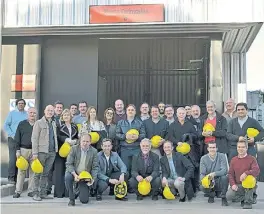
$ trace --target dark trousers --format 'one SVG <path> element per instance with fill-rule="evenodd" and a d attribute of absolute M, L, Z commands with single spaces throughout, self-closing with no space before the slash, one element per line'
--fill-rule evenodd
<path fill-rule="evenodd" d="M 121 147 L 120 152 L 120 156 L 125 165 L 126 165 L 127 169 L 127 172 L 129 179 L 131 175 L 132 162 L 132 159 L 134 155 L 138 155 L 140 151 L 140 148 L 138 147 L 133 148 Z"/>
<path fill-rule="evenodd" d="M 100 196 L 108 187 L 109 186 L 113 188 L 114 188 L 114 185 L 106 182 L 106 181 L 98 179 L 97 186 L 97 191 Z M 121 174 L 121 172 L 114 172 L 110 175 L 110 179 L 115 179 L 119 180 L 119 178 Z M 127 183 L 128 177 L 128 176 L 127 175 L 123 176 L 126 178 L 124 179 Z"/>
<path fill-rule="evenodd" d="M 8 138 L 8 144 L 9 154 L 9 158 L 8 175 L 8 179 L 15 181 L 16 181 L 17 174 L 16 159 L 16 144 L 13 138 L 9 137 Z"/>
<path fill-rule="evenodd" d="M 202 188 L 202 191 L 205 193 L 209 194 L 209 197 L 215 197 L 216 193 L 217 192 L 221 192 L 221 198 L 225 198 L 226 196 L 227 191 L 228 189 L 229 181 L 227 176 L 222 176 L 220 177 L 216 177 L 215 180 L 215 184 L 214 188 Z"/>
<path fill-rule="evenodd" d="M 53 183 L 54 179 L 53 181 L 54 175 L 54 173 L 55 161 L 54 164 L 53 164 L 48 176 L 48 177 L 47 191 L 49 191 L 51 192 L 52 191 L 52 187 L 54 182 Z"/>
<path fill-rule="evenodd" d="M 79 198 L 81 203 L 85 203 L 84 204 L 89 202 L 89 195 L 90 193 L 89 188 L 86 182 L 82 181 L 80 181 L 78 182 L 79 192 Z M 74 176 L 71 173 L 67 172 L 65 174 L 65 182 L 66 188 L 69 193 L 69 199 L 71 200 L 75 200 L 75 195 L 73 191 L 74 180 Z"/>
<path fill-rule="evenodd" d="M 200 175 L 199 168 L 197 167 L 195 167 L 194 171 L 194 175 L 192 179 L 191 177 L 191 181 L 194 193 L 198 192 L 197 191 L 197 188 L 198 190 L 200 185 L 200 181 L 199 178 L 200 180 Z"/>
<path fill-rule="evenodd" d="M 65 175 L 65 166 L 66 158 L 64 158 L 60 157 L 58 153 L 57 153 L 54 164 L 54 197 L 62 198 L 63 197 L 68 197 L 68 193 L 66 190 L 64 179 Z"/>
<path fill-rule="evenodd" d="M 160 177 L 158 177 L 156 178 L 151 181 L 151 190 L 152 196 L 156 196 L 159 195 L 161 186 L 161 181 Z M 138 180 L 137 182 L 136 178 L 132 177 L 129 180 L 129 186 L 135 191 L 136 195 L 138 195 L 139 197 L 140 193 L 138 191 Z"/>

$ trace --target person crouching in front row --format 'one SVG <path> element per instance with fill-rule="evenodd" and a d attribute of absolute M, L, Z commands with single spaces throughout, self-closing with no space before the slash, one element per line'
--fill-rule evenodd
<path fill-rule="evenodd" d="M 102 151 L 98 153 L 99 170 L 98 174 L 97 191 L 96 201 L 101 201 L 103 192 L 110 186 L 110 188 L 114 188 L 115 185 L 123 183 L 125 180 L 127 183 L 127 170 L 126 166 L 116 152 L 112 152 L 112 140 L 107 138 L 102 140 Z M 121 199 L 117 197 L 114 199 L 118 200 L 128 201 L 126 200 L 128 200 L 126 196 L 122 198 Z"/>
<path fill-rule="evenodd" d="M 189 200 L 191 200 L 193 196 L 193 191 L 191 182 L 191 178 L 193 174 L 194 170 L 194 167 L 190 160 L 186 157 L 180 153 L 176 152 L 173 152 L 173 143 L 169 141 L 166 141 L 163 145 L 163 147 L 165 154 L 160 160 L 162 173 L 162 187 L 169 186 L 170 190 L 171 188 L 172 193 L 176 194 L 176 190 L 178 190 L 180 197 L 180 202 L 185 202 L 186 198 L 186 193 L 187 195 Z"/>
<path fill-rule="evenodd" d="M 158 196 L 160 188 L 161 181 L 160 178 L 160 169 L 159 156 L 151 151 L 151 142 L 149 139 L 145 138 L 140 143 L 140 148 L 141 150 L 139 154 L 133 157 L 132 164 L 132 168 L 131 172 L 132 176 L 129 181 L 129 184 L 132 189 L 136 192 L 137 196 L 137 200 L 142 200 L 143 196 L 139 193 L 138 188 L 138 183 L 144 180 L 142 179 L 144 179 L 148 182 L 150 182 L 151 186 L 152 200 L 158 200 Z"/>
<path fill-rule="evenodd" d="M 77 182 L 79 189 L 79 198 L 81 202 L 85 204 L 89 202 L 90 187 L 95 184 L 97 176 L 98 170 L 98 165 L 97 150 L 91 146 L 91 136 L 87 133 L 82 133 L 80 137 L 80 145 L 73 146 L 67 158 L 66 165 L 65 182 L 66 188 L 69 193 L 69 198 L 70 200 L 68 206 L 75 206 L 75 200 L 78 196 L 74 194 L 73 189 L 74 181 Z M 88 183 L 79 177 L 82 172 L 86 172 L 90 173 L 92 177 Z"/>

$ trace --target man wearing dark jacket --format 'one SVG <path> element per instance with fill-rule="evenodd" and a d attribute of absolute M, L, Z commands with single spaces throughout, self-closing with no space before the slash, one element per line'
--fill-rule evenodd
<path fill-rule="evenodd" d="M 148 119 L 144 121 L 143 122 L 145 129 L 146 133 L 146 137 L 149 139 L 156 135 L 160 136 L 162 138 L 160 142 L 159 143 L 159 147 L 157 148 L 153 148 L 150 150 L 160 156 L 164 153 L 161 145 L 163 143 L 168 131 L 169 123 L 169 122 L 164 119 L 160 118 L 159 112 L 159 108 L 156 106 L 152 106 L 151 109 L 151 118 Z"/>
<path fill-rule="evenodd" d="M 136 192 L 137 196 L 137 200 L 143 200 L 143 196 L 139 193 L 138 188 L 138 183 L 144 180 L 143 179 L 147 180 L 146 181 L 151 183 L 152 200 L 158 200 L 158 196 L 161 182 L 160 177 L 160 166 L 159 159 L 158 155 L 150 151 L 151 149 L 151 143 L 149 139 L 146 138 L 142 140 L 140 144 L 141 152 L 133 157 L 132 166 L 132 176 L 129 181 L 129 184 L 132 189 Z"/>
<path fill-rule="evenodd" d="M 142 139 L 145 138 L 145 130 L 142 121 L 138 119 L 135 117 L 136 113 L 136 109 L 134 105 L 130 104 L 127 108 L 127 119 L 125 120 L 120 120 L 117 125 L 116 130 L 116 138 L 119 142 L 120 154 L 122 160 L 126 166 L 128 171 L 128 175 L 130 175 L 132 159 L 133 156 L 138 154 L 140 150 L 139 144 Z M 130 129 L 135 129 L 139 132 L 139 136 L 132 134 L 132 135 L 127 133 Z M 134 141 L 132 143 L 128 143 L 127 140 L 132 141 Z"/>
<path fill-rule="evenodd" d="M 248 154 L 252 155 L 252 156 L 256 157 L 256 153 L 255 142 L 263 140 L 264 136 L 264 130 L 259 123 L 259 122 L 252 118 L 247 116 L 248 110 L 247 104 L 245 103 L 238 103 L 236 107 L 236 110 L 238 117 L 233 119 L 229 122 L 227 133 L 227 138 L 229 142 L 230 147 L 229 156 L 229 160 L 230 160 L 238 154 L 237 151 L 237 142 L 240 141 L 248 141 Z M 249 128 L 253 128 L 258 129 L 259 133 L 256 137 L 252 138 L 249 138 L 245 135 L 247 135 L 247 129 Z"/>
<path fill-rule="evenodd" d="M 101 147 L 102 147 L 102 151 L 98 153 L 99 173 L 98 171 L 97 193 L 96 200 L 101 202 L 102 198 L 102 194 L 108 187 L 109 185 L 113 190 L 114 186 L 114 185 L 122 183 L 125 181 L 127 182 L 127 174 L 126 176 L 127 169 L 125 165 L 119 156 L 116 152 L 112 152 L 112 143 L 111 139 L 103 139 Z M 127 201 L 127 197 L 125 196 L 125 197 L 120 199 L 116 197 L 115 200 L 120 200 Z"/>
<path fill-rule="evenodd" d="M 165 151 L 165 156 L 162 157 L 160 161 L 162 173 L 162 185 L 164 188 L 167 184 L 171 189 L 173 193 L 174 191 L 172 190 L 177 189 L 180 195 L 180 202 L 185 202 L 186 198 L 186 193 L 190 201 L 193 196 L 193 191 L 192 187 L 191 180 L 190 180 L 193 174 L 194 168 L 192 164 L 186 157 L 179 153 L 175 152 L 173 152 L 173 145 L 170 141 L 166 141 L 163 145 L 164 153 Z"/>

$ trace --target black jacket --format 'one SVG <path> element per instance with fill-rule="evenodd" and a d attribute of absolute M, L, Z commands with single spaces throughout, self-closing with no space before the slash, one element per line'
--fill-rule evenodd
<path fill-rule="evenodd" d="M 60 149 L 60 148 L 63 144 L 65 142 L 66 138 L 71 138 L 73 140 L 78 139 L 78 129 L 76 124 L 72 123 L 71 122 L 72 133 L 71 131 L 71 135 L 70 137 L 69 131 L 66 125 L 64 124 L 66 123 L 62 123 L 60 127 L 59 126 L 58 135 L 58 149 Z"/>
<path fill-rule="evenodd" d="M 135 156 L 133 156 L 131 173 L 132 177 L 136 178 L 139 174 L 140 175 L 144 178 L 148 176 L 152 176 L 153 180 L 154 179 L 160 176 L 160 169 L 159 156 L 156 154 L 150 151 L 149 153 L 149 157 L 148 162 L 146 169 L 145 170 L 145 165 L 144 161 L 142 157 L 142 152 Z"/>
<path fill-rule="evenodd" d="M 216 139 L 216 143 L 218 150 L 218 152 L 228 154 L 229 149 L 228 144 L 226 137 L 227 133 L 227 123 L 226 118 L 217 112 L 216 113 L 216 126 L 215 130 L 212 134 Z M 203 130 L 203 127 L 208 117 L 208 113 L 207 113 L 201 117 L 201 127 Z M 204 144 L 204 140 L 206 138 L 202 136 L 202 133 L 201 134 L 200 132 L 200 136 Z M 202 129 L 201 131 L 202 132 Z"/>

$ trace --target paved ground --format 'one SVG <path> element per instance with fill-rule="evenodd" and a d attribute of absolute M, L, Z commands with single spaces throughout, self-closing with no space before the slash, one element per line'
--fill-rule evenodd
<path fill-rule="evenodd" d="M 9 214 L 13 213 L 20 214 L 20 213 L 35 214 L 70 213 L 87 214 L 87 211 L 92 212 L 96 212 L 96 214 L 108 213 L 109 214 L 113 213 L 118 214 L 156 214 L 165 212 L 167 214 L 179 212 L 182 214 L 190 214 L 195 212 L 197 214 L 206 214 L 209 212 L 215 214 L 237 214 L 245 213 L 264 214 L 264 183 L 259 183 L 258 194 L 258 203 L 254 205 L 253 210 L 241 210 L 240 204 L 232 204 L 228 207 L 221 207 L 219 198 L 214 204 L 207 204 L 207 198 L 203 197 L 201 191 L 196 198 L 190 202 L 179 203 L 177 199 L 173 201 L 164 200 L 160 197 L 159 201 L 153 202 L 151 199 L 147 198 L 142 201 L 138 202 L 134 195 L 129 195 L 129 201 L 125 202 L 115 201 L 111 196 L 104 196 L 103 201 L 98 202 L 92 197 L 88 205 L 80 204 L 76 199 L 76 207 L 67 207 L 68 199 L 57 199 L 47 200 L 40 202 L 35 202 L 24 193 L 20 199 L 13 199 L 12 196 L 1 198 L 1 210 L 3 214 Z"/>

